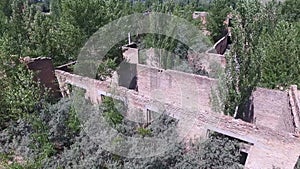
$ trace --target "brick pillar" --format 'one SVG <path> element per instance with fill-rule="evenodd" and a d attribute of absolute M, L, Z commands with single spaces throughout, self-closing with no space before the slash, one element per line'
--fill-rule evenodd
<path fill-rule="evenodd" d="M 59 85 L 60 90 L 62 97 L 66 97 L 70 96 L 70 92 L 67 84 L 65 81 L 66 81 L 66 78 L 59 76 L 57 76 L 57 78 Z"/>
<path fill-rule="evenodd" d="M 299 136 L 300 134 L 300 105 L 299 98 L 300 96 L 298 94 L 297 85 L 292 85 L 290 88 L 289 93 L 289 97 L 290 101 L 291 111 L 293 116 L 295 128 L 295 135 Z"/>

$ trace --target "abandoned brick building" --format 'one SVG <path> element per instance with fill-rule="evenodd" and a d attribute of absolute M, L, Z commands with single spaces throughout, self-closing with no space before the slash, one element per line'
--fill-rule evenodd
<path fill-rule="evenodd" d="M 241 140 L 243 144 L 241 152 L 245 155 L 245 168 L 257 169 L 277 167 L 290 169 L 294 167 L 300 155 L 300 140 L 297 134 L 300 123 L 300 91 L 298 91 L 296 86 L 292 86 L 288 91 L 273 90 L 261 88 L 256 89 L 253 95 L 253 117 L 254 121 L 250 123 L 214 112 L 211 105 L 211 91 L 213 86 L 217 84 L 217 80 L 203 76 L 172 70 L 163 70 L 158 68 L 140 64 L 138 62 L 138 49 L 125 47 L 124 57 L 129 57 L 129 63 L 124 66 L 112 78 L 105 81 L 101 81 L 77 75 L 68 71 L 68 65 L 61 66 L 55 70 L 55 74 L 58 81 L 62 96 L 67 97 L 70 93 L 68 89 L 68 84 L 82 88 L 86 91 L 85 96 L 94 103 L 100 103 L 103 96 L 108 96 L 127 103 L 128 110 L 126 118 L 136 121 L 147 122 L 151 121 L 151 113 L 156 112 L 164 111 L 169 115 L 179 120 L 179 133 L 185 138 L 206 137 L 208 132 L 215 132 Z M 217 57 L 219 62 L 222 63 L 223 57 L 217 54 L 209 54 L 210 57 Z M 48 59 L 33 59 L 31 63 L 36 60 L 40 62 Z"/>
<path fill-rule="evenodd" d="M 300 155 L 300 140 L 299 136 L 300 122 L 300 92 L 296 86 L 291 86 L 289 90 L 284 91 L 261 88 L 257 88 L 253 94 L 252 105 L 252 114 L 250 123 L 228 116 L 215 112 L 212 107 L 211 93 L 214 86 L 218 85 L 218 80 L 213 78 L 174 70 L 164 69 L 157 67 L 155 63 L 151 62 L 147 64 L 140 64 L 139 50 L 128 45 L 123 47 L 123 55 L 127 62 L 122 64 L 119 69 L 114 73 L 113 77 L 103 81 L 77 75 L 71 72 L 68 68 L 69 64 L 51 70 L 56 76 L 62 96 L 67 97 L 70 93 L 68 85 L 76 86 L 85 90 L 85 97 L 95 104 L 100 104 L 104 95 L 126 103 L 128 110 L 126 114 L 126 118 L 136 121 L 147 123 L 152 121 L 154 114 L 163 111 L 170 116 L 179 120 L 179 134 L 186 139 L 198 137 L 207 137 L 209 132 L 216 132 L 240 140 L 242 144 L 241 152 L 245 159 L 243 164 L 245 168 L 254 169 L 269 168 L 278 167 L 284 169 L 292 169 L 295 165 Z M 225 59 L 223 55 L 217 53 L 224 53 L 224 46 L 227 37 L 224 37 L 205 53 L 204 59 L 209 61 L 218 63 L 223 67 L 225 63 Z M 148 57 L 155 55 L 155 52 L 148 50 Z M 33 59 L 30 63 L 37 61 L 40 62 L 44 59 Z M 216 53 L 210 52 L 216 49 Z M 46 69 L 50 70 L 48 66 L 53 64 L 49 64 Z M 50 79 L 45 79 L 45 82 Z"/>

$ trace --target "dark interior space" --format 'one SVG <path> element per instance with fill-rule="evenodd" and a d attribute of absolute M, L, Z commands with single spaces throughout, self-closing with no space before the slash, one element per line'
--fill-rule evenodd
<path fill-rule="evenodd" d="M 137 90 L 137 66 L 138 65 L 125 62 L 122 62 L 119 67 L 117 71 L 119 78 L 119 82 L 118 80 L 119 86 L 122 86 L 128 88 L 126 89 Z"/>
<path fill-rule="evenodd" d="M 247 156 L 248 158 L 248 153 L 244 152 L 241 151 L 240 154 L 241 154 L 240 159 L 240 164 L 245 165 L 246 164 Z"/>

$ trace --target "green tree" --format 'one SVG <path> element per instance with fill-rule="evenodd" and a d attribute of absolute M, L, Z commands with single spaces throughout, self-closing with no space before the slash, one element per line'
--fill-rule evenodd
<path fill-rule="evenodd" d="M 51 0 L 50 5 L 50 11 L 52 16 L 55 20 L 59 20 L 61 18 L 62 6 L 62 0 Z"/>
<path fill-rule="evenodd" d="M 104 1 L 100 0 L 87 0 L 89 1 L 83 0 L 62 0 L 61 3 L 61 10 L 60 14 L 64 21 L 66 21 L 75 26 L 79 28 L 86 37 L 87 38 L 89 37 L 98 30 L 101 26 L 105 24 L 103 16 L 105 15 L 104 6 Z"/>
<path fill-rule="evenodd" d="M 221 39 L 224 34 L 225 27 L 224 22 L 227 17 L 227 16 L 232 10 L 232 9 L 235 5 L 235 0 L 213 0 L 209 5 L 207 21 L 208 22 L 207 27 L 208 31 L 212 34 L 210 35 L 213 41 L 216 42 L 220 39 Z"/>
<path fill-rule="evenodd" d="M 103 109 L 103 114 L 106 119 L 111 125 L 115 126 L 122 123 L 124 117 L 123 116 L 116 107 L 115 104 L 114 100 L 112 98 L 106 97 L 105 97 L 103 101 L 103 105 L 104 111 Z"/>
<path fill-rule="evenodd" d="M 203 147 L 202 149 L 203 153 L 202 158 L 203 161 L 202 168 L 242 168 L 239 163 L 240 155 L 240 150 L 238 141 L 233 139 L 229 139 L 228 137 L 220 135 L 221 134 L 212 134 L 209 139 L 205 142 Z"/>
<path fill-rule="evenodd" d="M 27 70 L 24 64 L 20 62 L 20 57 L 26 56 L 30 42 L 29 38 L 28 38 L 31 26 L 30 22 L 32 18 L 32 9 L 25 3 L 21 0 L 14 0 L 12 6 L 12 15 L 9 21 L 5 23 L 7 28 L 0 40 L 0 58 L 1 86 L 3 87 L 3 91 L 1 94 L 1 127 L 5 126 L 8 121 L 13 120 L 18 120 L 19 118 L 24 117 L 27 113 L 31 113 L 35 111 L 40 103 L 42 99 L 41 94 L 42 94 L 38 84 L 33 81 L 33 73 Z"/>
<path fill-rule="evenodd" d="M 283 3 L 281 10 L 281 14 L 283 15 L 285 20 L 291 22 L 299 22 L 300 20 L 300 2 L 297 0 L 285 0 Z"/>
<path fill-rule="evenodd" d="M 27 55 L 30 42 L 29 38 L 30 34 L 31 24 L 34 16 L 35 10 L 36 9 L 32 8 L 26 3 L 21 0 L 14 0 L 11 5 L 12 7 L 12 15 L 11 15 L 9 20 L 6 25 L 7 28 L 2 37 L 2 49 L 6 55 L 17 55 L 21 56 L 21 55 L 25 56 Z"/>
<path fill-rule="evenodd" d="M 41 91 L 36 83 L 32 81 L 32 74 L 22 68 L 22 64 L 18 66 L 15 66 L 11 72 L 5 70 L 5 77 L 2 77 L 1 84 L 3 91 L 1 94 L 1 110 L 0 119 L 1 127 L 6 126 L 7 123 L 11 121 L 18 120 L 19 118 L 23 118 L 29 113 L 36 111 L 39 106 L 42 99 L 41 95 Z"/>
<path fill-rule="evenodd" d="M 300 26 L 299 22 L 294 23 L 290 23 L 285 21 L 280 21 L 277 25 L 273 30 L 275 31 L 269 33 L 265 33 L 262 37 L 260 41 L 260 45 L 262 49 L 260 53 L 261 59 L 262 57 L 262 62 L 260 86 L 270 88 L 275 88 L 279 86 L 287 87 L 293 84 L 300 85 L 300 76 L 299 78 L 300 70 L 300 66 L 299 55 L 300 49 L 299 45 L 300 41 L 298 37 L 299 35 Z"/>
<path fill-rule="evenodd" d="M 247 104 L 253 91 L 257 85 L 260 79 L 261 61 L 260 53 L 258 49 L 258 45 L 259 39 L 263 29 L 262 11 L 262 7 L 260 3 L 256 0 L 255 1 L 249 0 L 243 1 L 241 0 L 236 3 L 236 8 L 233 13 L 235 17 L 232 34 L 233 39 L 233 43 L 229 55 L 226 55 L 226 61 L 227 63 L 226 68 L 227 80 L 226 80 L 228 92 L 227 98 L 225 104 L 225 114 L 230 115 L 241 118 L 245 117 L 247 112 Z"/>
<path fill-rule="evenodd" d="M 31 52 L 31 56 L 33 57 L 46 56 L 52 58 L 55 65 L 61 65 L 66 63 L 72 61 L 76 60 L 79 51 L 83 43 L 82 42 L 83 36 L 78 28 L 72 25 L 67 22 L 62 21 L 58 22 L 55 21 L 52 16 L 48 16 L 38 12 L 35 16 L 34 22 L 33 24 L 32 33 L 30 37 L 32 45 Z"/>
<path fill-rule="evenodd" d="M 2 11 L 4 15 L 8 18 L 12 15 L 12 9 L 11 5 L 13 1 L 14 0 L 2 0 L 0 3 L 0 7 L 1 13 Z"/>
<path fill-rule="evenodd" d="M 0 4 L 0 24 L 1 22 L 0 29 L 0 37 L 2 37 L 4 32 L 7 19 L 7 16 L 5 15 L 4 10 L 5 6 L 4 1 L 1 1 Z"/>
<path fill-rule="evenodd" d="M 270 33 L 275 30 L 274 29 L 279 21 L 283 19 L 282 15 L 280 13 L 281 7 L 282 9 L 282 4 L 279 2 L 275 0 L 273 0 L 264 4 L 262 11 L 262 15 L 264 22 L 262 23 L 264 26 L 264 33 Z"/>
<path fill-rule="evenodd" d="M 107 1 L 101 0 L 61 0 L 61 16 L 64 20 L 77 27 L 81 30 L 84 35 L 88 38 L 94 33 L 102 26 L 122 16 L 129 14 L 129 9 L 127 9 L 129 4 L 125 1 L 111 0 Z"/>

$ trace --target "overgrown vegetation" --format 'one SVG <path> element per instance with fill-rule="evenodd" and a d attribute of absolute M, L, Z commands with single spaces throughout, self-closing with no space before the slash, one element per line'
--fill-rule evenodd
<path fill-rule="evenodd" d="M 235 6 L 236 0 L 213 0 L 209 6 L 208 12 L 209 10 L 208 19 L 208 24 L 207 28 L 210 32 L 211 40 L 212 38 L 213 42 L 217 42 L 219 40 L 228 33 L 226 31 L 226 25 L 225 27 L 224 22 L 227 17 L 231 12 Z"/>
<path fill-rule="evenodd" d="M 300 63 L 299 58 L 300 48 L 299 46 L 300 42 L 299 38 L 294 38 L 299 36 L 300 22 L 292 23 L 284 21 L 281 21 L 276 24 L 276 26 L 272 32 L 266 32 L 261 38 L 261 43 L 262 49 L 260 53 L 261 59 L 262 57 L 262 62 L 260 86 L 271 88 L 275 88 L 279 86 L 286 88 L 293 84 L 300 86 L 300 76 L 299 78 L 300 70 Z"/>
<path fill-rule="evenodd" d="M 225 114 L 231 115 L 235 117 L 244 119 L 247 115 L 249 108 L 250 97 L 257 86 L 272 88 L 285 88 L 292 84 L 299 84 L 298 71 L 299 65 L 298 61 L 299 45 L 299 41 L 296 37 L 299 33 L 299 22 L 288 22 L 287 15 L 281 13 L 286 13 L 286 9 L 283 9 L 292 1 L 288 0 L 283 3 L 273 1 L 263 4 L 256 0 L 236 1 L 235 8 L 231 11 L 233 15 L 232 39 L 233 43 L 230 52 L 226 57 L 227 65 L 226 69 L 227 97 L 225 100 Z"/>
<path fill-rule="evenodd" d="M 239 158 L 238 153 L 238 148 L 234 142 L 220 137 L 212 137 L 204 143 L 199 140 L 187 144 L 179 141 L 174 145 L 170 145 L 172 148 L 160 156 L 150 157 L 152 158 L 131 159 L 112 154 L 93 142 L 87 135 L 86 130 L 80 130 L 80 122 L 79 124 L 74 116 L 72 106 L 73 100 L 65 99 L 54 105 L 50 105 L 41 111 L 41 113 L 36 115 L 28 121 L 18 121 L 6 129 L 5 132 L 1 132 L 1 142 L 3 146 L 0 150 L 3 155 L 1 159 L 8 168 L 84 168 L 104 167 L 111 168 L 180 168 L 184 167 L 191 168 L 210 168 L 212 165 L 216 167 L 227 166 L 236 166 Z M 124 120 L 113 126 L 122 133 L 134 137 L 152 137 L 165 138 L 166 134 L 173 140 L 179 139 L 176 133 L 176 127 L 177 121 L 165 115 L 163 115 L 146 127 L 140 127 L 140 124 L 134 123 Z M 101 109 L 104 116 L 106 111 L 119 111 L 113 106 L 113 102 L 109 102 L 110 107 L 105 103 Z M 217 155 L 213 155 L 211 149 L 223 153 L 222 158 Z M 70 120 L 77 123 L 70 125 Z M 21 161 L 14 161 L 19 157 Z M 191 147 L 186 151 L 186 146 Z M 9 161 L 15 162 L 9 165 Z M 227 149 L 222 149 L 225 145 Z M 88 107 L 90 105 L 84 104 Z"/>
<path fill-rule="evenodd" d="M 263 8 L 259 2 L 255 0 L 253 1 L 242 1 L 237 1 L 236 8 L 233 12 L 235 18 L 233 30 L 233 37 L 232 41 L 233 41 L 232 47 L 229 54 L 226 58 L 228 79 L 226 79 L 227 87 L 229 91 L 228 94 L 227 103 L 225 106 L 225 113 L 234 116 L 241 115 L 243 114 L 252 92 L 255 88 L 260 79 L 261 60 L 260 53 L 258 45 L 259 39 L 262 33 L 263 19 L 262 20 L 263 12 Z"/>
<path fill-rule="evenodd" d="M 116 107 L 113 99 L 109 97 L 105 97 L 103 100 L 103 108 L 104 108 L 103 112 L 104 116 L 109 123 L 114 126 L 115 126 L 122 123 L 124 117 L 123 116 Z"/>
<path fill-rule="evenodd" d="M 208 30 L 212 32 L 210 37 L 213 43 L 221 38 L 224 28 L 223 21 L 230 12 L 233 17 L 232 34 L 233 42 L 230 52 L 226 57 L 227 61 L 226 74 L 226 84 L 218 89 L 221 93 L 218 110 L 228 115 L 243 118 L 247 110 L 247 104 L 252 93 L 257 86 L 272 88 L 287 87 L 292 84 L 300 85 L 299 36 L 300 27 L 299 22 L 299 0 L 287 0 L 282 3 L 273 1 L 263 5 L 258 1 L 242 0 L 232 1 L 216 0 L 209 2 L 192 1 L 187 2 L 161 1 L 143 1 L 108 0 L 54 0 L 43 3 L 30 3 L 26 0 L 1 0 L 0 5 L 0 86 L 2 90 L 0 94 L 0 164 L 7 168 L 179 168 L 239 168 L 238 162 L 240 157 L 238 143 L 226 137 L 217 135 L 210 137 L 207 141 L 198 140 L 187 143 L 181 142 L 176 131 L 177 121 L 165 115 L 146 125 L 129 121 L 124 118 L 116 102 L 111 99 L 105 99 L 99 110 L 112 127 L 124 135 L 141 138 L 153 137 L 164 138 L 166 134 L 171 138 L 176 140 L 169 152 L 155 157 L 140 159 L 130 159 L 113 154 L 105 150 L 90 139 L 82 128 L 83 124 L 79 108 L 91 107 L 87 102 L 77 102 L 71 99 L 63 99 L 56 103 L 50 102 L 47 93 L 42 91 L 40 83 L 32 81 L 34 73 L 27 70 L 26 66 L 20 61 L 21 57 L 27 56 L 34 57 L 45 56 L 51 58 L 56 66 L 67 62 L 76 60 L 78 53 L 89 37 L 95 33 L 99 28 L 113 20 L 137 12 L 153 11 L 173 14 L 188 20 L 199 27 L 200 21 L 192 21 L 192 13 L 196 10 L 206 10 L 210 13 L 208 20 Z M 171 38 L 161 35 L 147 34 L 133 37 L 138 43 L 140 48 L 145 49 L 153 47 L 163 49 L 168 52 L 161 60 L 161 64 L 164 69 L 171 68 L 201 74 L 206 74 L 200 70 L 189 69 L 189 65 L 177 64 L 177 59 L 187 59 L 188 47 L 183 43 Z M 120 46 L 128 42 L 124 40 L 112 48 L 106 56 L 104 61 L 98 69 L 97 79 L 105 80 L 122 60 Z M 44 14 L 50 8 L 48 4 L 52 4 L 50 14 Z"/>

